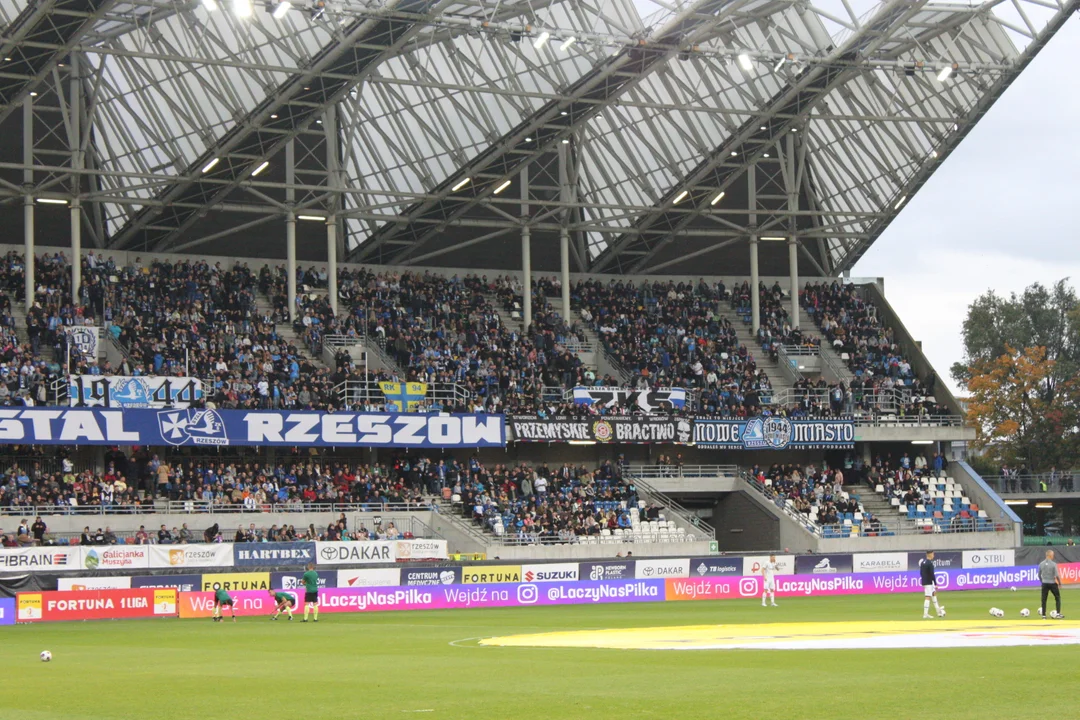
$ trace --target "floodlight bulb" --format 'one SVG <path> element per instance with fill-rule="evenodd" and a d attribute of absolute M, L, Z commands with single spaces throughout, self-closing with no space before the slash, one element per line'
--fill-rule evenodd
<path fill-rule="evenodd" d="M 282 19 L 288 12 L 291 8 L 291 3 L 287 0 L 283 0 L 278 3 L 273 12 L 274 19 Z"/>

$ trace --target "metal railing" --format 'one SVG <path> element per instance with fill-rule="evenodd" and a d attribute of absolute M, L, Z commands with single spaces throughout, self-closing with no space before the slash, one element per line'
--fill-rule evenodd
<path fill-rule="evenodd" d="M 365 337 L 359 336 L 336 334 L 328 334 L 323 336 L 323 345 L 335 348 L 343 348 L 359 346 L 364 344 Z"/>
<path fill-rule="evenodd" d="M 697 531 L 696 540 L 716 540 L 716 530 L 707 524 L 698 516 L 664 493 L 651 486 L 645 479 L 629 475 L 625 475 L 635 480 L 639 498 L 660 506 L 677 515 L 685 522 Z"/>
<path fill-rule="evenodd" d="M 899 414 L 908 403 L 926 401 L 926 396 L 918 396 L 908 390 L 891 389 L 875 391 L 850 390 L 845 398 L 842 412 L 853 416 L 858 425 L 905 425 L 926 427 L 959 426 L 964 425 L 964 417 L 956 415 L 903 415 Z M 786 388 L 773 393 L 767 404 L 786 406 L 799 404 L 807 399 L 814 405 L 830 405 L 831 400 L 829 388 Z"/>
<path fill-rule="evenodd" d="M 574 337 L 570 337 L 563 340 L 560 344 L 570 352 L 577 354 L 584 353 L 595 353 L 597 350 L 597 345 L 591 342 L 580 340 Z"/>
<path fill-rule="evenodd" d="M 142 515 L 165 514 L 189 515 L 210 514 L 231 514 L 248 516 L 308 513 L 404 512 L 424 512 L 436 510 L 435 503 L 428 502 L 415 504 L 401 503 L 307 503 L 293 504 L 289 503 L 260 505 L 254 511 L 241 505 L 216 503 L 205 501 L 162 501 L 148 503 L 144 505 L 112 505 L 78 506 L 61 505 L 0 507 L 0 517 L 28 517 L 52 515 L 99 516 L 118 515 Z"/>
<path fill-rule="evenodd" d="M 820 356 L 820 348 L 813 346 L 783 344 L 778 347 L 778 352 L 791 356 Z"/>
<path fill-rule="evenodd" d="M 1057 493 L 1075 493 L 1080 494 L 1080 478 L 1070 471 L 1051 473 L 1026 473 L 1022 475 L 1011 475 L 981 476 L 985 483 L 998 495 L 1031 495 Z"/>
<path fill-rule="evenodd" d="M 738 465 L 645 465 L 631 464 L 623 471 L 626 476 L 645 480 L 679 478 L 699 478 L 726 477 L 739 476 Z"/>
<path fill-rule="evenodd" d="M 348 407 L 359 404 L 367 404 L 372 403 L 379 405 L 386 403 L 387 399 L 376 380 L 347 380 L 336 386 L 335 391 L 342 400 L 343 404 Z M 472 397 L 472 393 L 463 386 L 456 383 L 428 383 L 427 393 L 423 401 L 423 405 L 434 408 L 438 406 L 466 404 Z"/>
<path fill-rule="evenodd" d="M 378 523 L 384 527 L 393 524 L 398 533 L 410 535 L 415 538 L 438 539 L 447 539 L 415 516 L 381 516 Z M 71 545 L 72 541 L 81 537 L 81 532 L 46 532 L 43 545 Z M 197 527 L 188 529 L 191 536 L 187 542 L 181 543 L 175 536 L 171 542 L 165 544 L 205 544 L 205 532 L 208 528 Z M 103 545 L 126 545 L 129 538 L 133 539 L 137 537 L 137 530 L 111 531 L 116 539 L 115 543 L 103 543 Z M 235 544 L 235 528 L 219 528 L 222 543 Z M 354 530 L 366 522 L 372 522 L 371 518 L 359 516 L 350 519 L 350 530 Z M 148 538 L 145 544 L 158 545 L 156 528 L 148 531 Z M 342 542 L 365 542 L 365 540 L 342 540 Z M 297 540 L 279 542 L 306 542 L 299 537 Z M 327 528 L 316 526 L 316 531 L 321 532 Z M 297 532 L 306 532 L 308 528 L 300 527 Z M 246 541 L 238 544 L 245 544 L 259 541 Z M 366 528 L 367 530 L 374 531 L 376 527 Z M 264 526 L 256 530 L 267 530 Z"/>

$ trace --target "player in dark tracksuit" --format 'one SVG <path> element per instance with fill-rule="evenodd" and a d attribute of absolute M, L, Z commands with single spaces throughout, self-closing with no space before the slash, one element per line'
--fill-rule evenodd
<path fill-rule="evenodd" d="M 932 599 L 938 617 L 943 617 L 945 613 L 943 607 L 939 605 L 936 593 L 936 584 L 934 558 L 934 551 L 931 550 L 926 552 L 926 557 L 920 561 L 919 568 L 921 584 L 924 590 L 924 619 L 931 619 L 932 617 L 929 611 L 930 603 Z"/>

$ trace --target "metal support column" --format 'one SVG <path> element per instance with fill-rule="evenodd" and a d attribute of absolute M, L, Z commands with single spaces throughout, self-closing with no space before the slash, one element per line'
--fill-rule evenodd
<path fill-rule="evenodd" d="M 752 332 L 756 336 L 760 326 L 760 302 L 759 287 L 760 281 L 758 259 L 758 242 L 756 204 L 757 200 L 756 173 L 756 164 L 752 164 L 747 168 L 749 211 L 749 223 L 751 231 L 750 242 L 751 301 L 752 321 Z"/>
<path fill-rule="evenodd" d="M 798 194 L 798 171 L 795 147 L 795 133 L 788 133 L 787 137 L 788 191 L 788 207 L 792 214 L 791 219 L 791 233 L 788 241 L 790 284 L 790 324 L 793 329 L 798 329 L 800 325 L 799 297 L 798 250 L 797 230 Z"/>
<path fill-rule="evenodd" d="M 560 249 L 562 296 L 562 316 L 567 325 L 571 324 L 570 283 L 569 234 L 568 226 L 570 215 L 568 207 L 563 210 L 560 222 Z M 558 147 L 560 200 L 564 203 L 570 203 L 570 194 L 568 180 L 567 155 L 567 144 L 560 143 Z"/>
<path fill-rule="evenodd" d="M 532 323 L 532 290 L 531 267 L 531 245 L 530 228 L 528 223 L 529 217 L 529 184 L 528 169 L 526 165 L 521 171 L 521 195 L 522 201 L 521 208 L 522 222 L 521 241 L 522 245 L 523 305 L 523 313 L 524 325 L 527 331 Z"/>
<path fill-rule="evenodd" d="M 790 323 L 792 328 L 799 328 L 799 284 L 798 261 L 798 248 L 796 236 L 792 235 L 788 241 L 789 269 L 790 277 L 789 281 L 791 289 L 790 308 Z"/>
<path fill-rule="evenodd" d="M 70 226 L 72 251 L 71 266 L 71 300 L 73 307 L 80 307 L 81 273 L 81 229 L 80 172 L 83 166 L 83 156 L 81 140 L 81 99 L 82 95 L 79 74 L 79 56 L 73 53 L 71 57 L 70 70 L 70 99 L 69 108 L 70 118 L 69 145 L 71 149 L 71 163 L 74 171 L 71 178 L 73 196 L 70 206 Z"/>
<path fill-rule="evenodd" d="M 27 311 L 33 306 L 35 291 L 35 260 L 34 256 L 35 246 L 33 180 L 33 172 L 30 168 L 33 164 L 33 113 L 32 98 L 28 95 L 23 102 L 23 161 L 25 166 L 23 180 L 26 193 L 24 197 L 24 265 L 25 271 L 24 300 Z"/>
<path fill-rule="evenodd" d="M 338 256 L 337 221 L 336 215 L 330 215 L 327 219 L 327 241 L 328 263 L 327 271 L 328 283 L 328 298 L 332 311 L 336 317 L 338 313 L 338 280 L 337 276 L 338 264 L 337 260 Z"/>
<path fill-rule="evenodd" d="M 296 237 L 295 192 L 293 188 L 295 177 L 295 155 L 294 140 L 290 138 L 285 147 L 286 169 L 286 203 L 289 209 L 286 217 L 287 295 L 289 318 L 290 322 L 294 322 L 297 316 L 296 299 L 297 282 L 296 253 Z"/>
<path fill-rule="evenodd" d="M 340 144 L 337 117 L 337 104 L 330 104 L 326 108 L 323 120 L 325 132 L 327 157 L 326 162 L 330 192 L 328 221 L 334 222 L 333 247 L 333 254 L 328 256 L 328 261 L 333 263 L 333 269 L 328 268 L 328 283 L 331 295 L 330 302 L 334 315 L 338 314 L 337 277 L 337 256 L 344 253 L 344 222 L 340 212 L 343 208 L 342 194 L 343 184 L 341 175 Z"/>

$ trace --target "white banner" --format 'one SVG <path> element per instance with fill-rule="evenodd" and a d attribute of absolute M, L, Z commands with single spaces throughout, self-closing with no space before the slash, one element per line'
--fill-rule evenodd
<path fill-rule="evenodd" d="M 342 541 L 338 542 L 316 542 L 316 549 L 317 564 L 322 565 L 330 565 L 392 563 L 396 561 L 396 545 L 398 541 Z"/>
<path fill-rule="evenodd" d="M 116 576 L 112 577 L 58 578 L 58 591 L 77 591 L 107 589 L 130 589 L 132 579 L 128 576 Z"/>
<path fill-rule="evenodd" d="M 337 587 L 342 588 L 369 587 L 385 587 L 398 586 L 400 582 L 400 568 L 376 568 L 374 569 L 345 569 L 337 571 Z"/>
<path fill-rule="evenodd" d="M 150 545 L 135 546 L 119 545 L 117 546 L 102 546 L 98 547 L 86 546 L 79 548 L 81 553 L 80 565 L 88 571 L 102 570 L 147 570 L 150 566 Z"/>
<path fill-rule="evenodd" d="M 747 556 L 743 558 L 743 576 L 760 576 L 763 564 L 769 562 L 769 556 L 765 555 L 763 556 Z M 777 575 L 791 575 L 795 573 L 795 566 L 794 555 L 775 555 L 778 566 Z"/>
<path fill-rule="evenodd" d="M 446 559 L 448 551 L 447 540 L 421 539 L 396 540 L 395 551 L 395 560 L 401 561 L 414 560 L 423 560 Z"/>
<path fill-rule="evenodd" d="M 149 568 L 168 568 L 233 567 L 235 564 L 232 544 L 203 544 L 199 545 L 154 545 L 146 546 L 150 549 Z"/>
<path fill-rule="evenodd" d="M 59 572 L 80 569 L 81 553 L 78 547 L 57 546 L 53 547 L 11 549 L 0 549 L 0 573 L 11 574 L 45 572 Z"/>
<path fill-rule="evenodd" d="M 684 578 L 689 577 L 689 559 L 653 559 L 649 560 L 636 560 L 635 578 L 640 579 L 677 578 Z"/>
<path fill-rule="evenodd" d="M 568 581 L 575 582 L 579 580 L 579 563 L 554 563 L 550 564 L 522 565 L 522 581 L 528 583 L 551 582 L 559 582 Z"/>
<path fill-rule="evenodd" d="M 998 550 L 987 550 L 963 551 L 962 564 L 962 568 L 975 568 L 1015 566 L 1015 549 L 1000 549 Z"/>
<path fill-rule="evenodd" d="M 72 375 L 68 379 L 68 394 L 70 407 L 145 408 L 172 408 L 183 409 L 204 398 L 201 380 L 187 377 L 169 377 L 147 376 L 131 377 L 119 376 Z"/>
<path fill-rule="evenodd" d="M 907 552 L 895 552 L 891 553 L 853 554 L 853 572 L 857 573 L 872 572 L 905 572 L 909 569 Z"/>
<path fill-rule="evenodd" d="M 81 325 L 77 326 L 66 326 L 61 326 L 62 331 L 67 335 L 72 355 L 77 358 L 78 354 L 92 361 L 96 361 L 100 345 L 102 327 Z"/>

